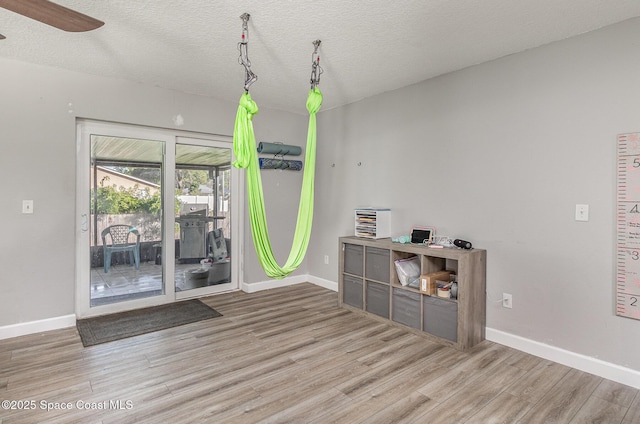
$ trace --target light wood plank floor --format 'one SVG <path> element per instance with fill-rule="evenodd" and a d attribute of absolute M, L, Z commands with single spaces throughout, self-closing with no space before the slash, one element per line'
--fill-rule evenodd
<path fill-rule="evenodd" d="M 186 423 L 197 422 L 224 423 L 455 423 L 640 423 L 640 396 L 635 389 L 486 341 L 464 354 L 384 323 L 337 308 L 337 293 L 309 284 L 300 285 L 250 294 L 240 292 L 207 298 L 203 300 L 222 313 L 223 317 L 83 349 L 75 327 L 0 341 L 0 400 L 35 401 L 35 410 L 0 410 L 0 423 Z M 71 404 L 71 410 L 55 409 L 46 411 L 42 402 Z"/>

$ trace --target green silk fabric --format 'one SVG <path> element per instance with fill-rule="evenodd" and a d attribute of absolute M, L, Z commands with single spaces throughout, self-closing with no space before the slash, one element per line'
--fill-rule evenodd
<path fill-rule="evenodd" d="M 307 109 L 309 113 L 309 119 L 303 178 L 296 225 L 293 242 L 288 258 L 284 266 L 280 267 L 274 256 L 270 241 L 266 218 L 262 185 L 257 153 L 257 148 L 252 121 L 254 115 L 258 113 L 258 108 L 248 92 L 244 93 L 240 100 L 235 123 L 233 139 L 233 146 L 236 159 L 232 164 L 238 168 L 246 168 L 246 183 L 248 195 L 251 229 L 255 248 L 259 261 L 267 276 L 276 279 L 282 279 L 298 268 L 305 256 L 309 242 L 313 219 L 314 197 L 314 182 L 316 151 L 316 114 L 322 105 L 322 94 L 317 87 L 310 90 L 307 101 Z"/>

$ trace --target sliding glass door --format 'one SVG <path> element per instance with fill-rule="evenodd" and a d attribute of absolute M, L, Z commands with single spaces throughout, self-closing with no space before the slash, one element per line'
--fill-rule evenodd
<path fill-rule="evenodd" d="M 240 234 L 237 217 L 240 212 L 238 171 L 231 167 L 232 145 L 230 138 L 215 136 L 195 138 L 184 132 L 80 120 L 78 124 L 77 157 L 77 227 L 76 308 L 78 316 L 91 316 L 171 302 L 180 299 L 238 289 L 241 276 L 237 263 Z"/>
<path fill-rule="evenodd" d="M 238 258 L 231 256 L 233 218 L 232 213 L 233 194 L 231 172 L 232 146 L 218 142 L 208 142 L 204 144 L 202 140 L 191 138 L 179 138 L 176 147 L 175 184 L 176 199 L 175 218 L 176 239 L 175 276 L 175 289 L 178 298 L 191 296 L 195 293 L 204 292 L 208 293 L 228 290 L 232 288 L 232 262 Z"/>
<path fill-rule="evenodd" d="M 163 240 L 162 233 L 162 178 L 164 167 L 164 143 L 159 141 L 97 135 L 91 134 L 90 139 L 90 203 L 89 226 L 91 263 L 90 268 L 90 303 L 91 307 L 161 295 L 164 291 L 162 268 L 154 266 L 154 259 Z"/>

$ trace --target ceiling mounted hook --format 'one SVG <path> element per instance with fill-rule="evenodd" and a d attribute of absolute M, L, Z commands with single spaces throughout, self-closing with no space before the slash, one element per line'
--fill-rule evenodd
<path fill-rule="evenodd" d="M 319 47 L 321 43 L 321 39 L 313 41 L 314 49 L 312 56 L 312 68 L 310 82 L 312 91 L 318 86 L 320 82 L 320 76 L 323 72 L 323 70 L 320 66 L 320 58 L 317 53 Z"/>
<path fill-rule="evenodd" d="M 248 57 L 248 43 L 249 37 L 248 22 L 250 18 L 250 13 L 245 13 L 240 16 L 243 22 L 242 27 L 241 41 L 238 44 L 239 56 L 238 61 L 245 69 L 245 79 L 244 90 L 248 93 L 250 86 L 259 78 L 251 70 L 251 63 Z"/>

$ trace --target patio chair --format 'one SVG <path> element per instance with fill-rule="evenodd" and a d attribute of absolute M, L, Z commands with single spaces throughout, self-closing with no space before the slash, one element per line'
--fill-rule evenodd
<path fill-rule="evenodd" d="M 128 225 L 113 225 L 104 229 L 101 234 L 103 246 L 104 258 L 104 272 L 108 274 L 111 263 L 112 252 L 129 252 L 130 263 L 135 265 L 136 269 L 139 269 L 140 261 L 140 235 L 138 231 L 135 227 Z M 129 240 L 131 235 L 135 235 L 135 242 Z M 107 242 L 107 236 L 109 236 L 109 245 Z"/>

